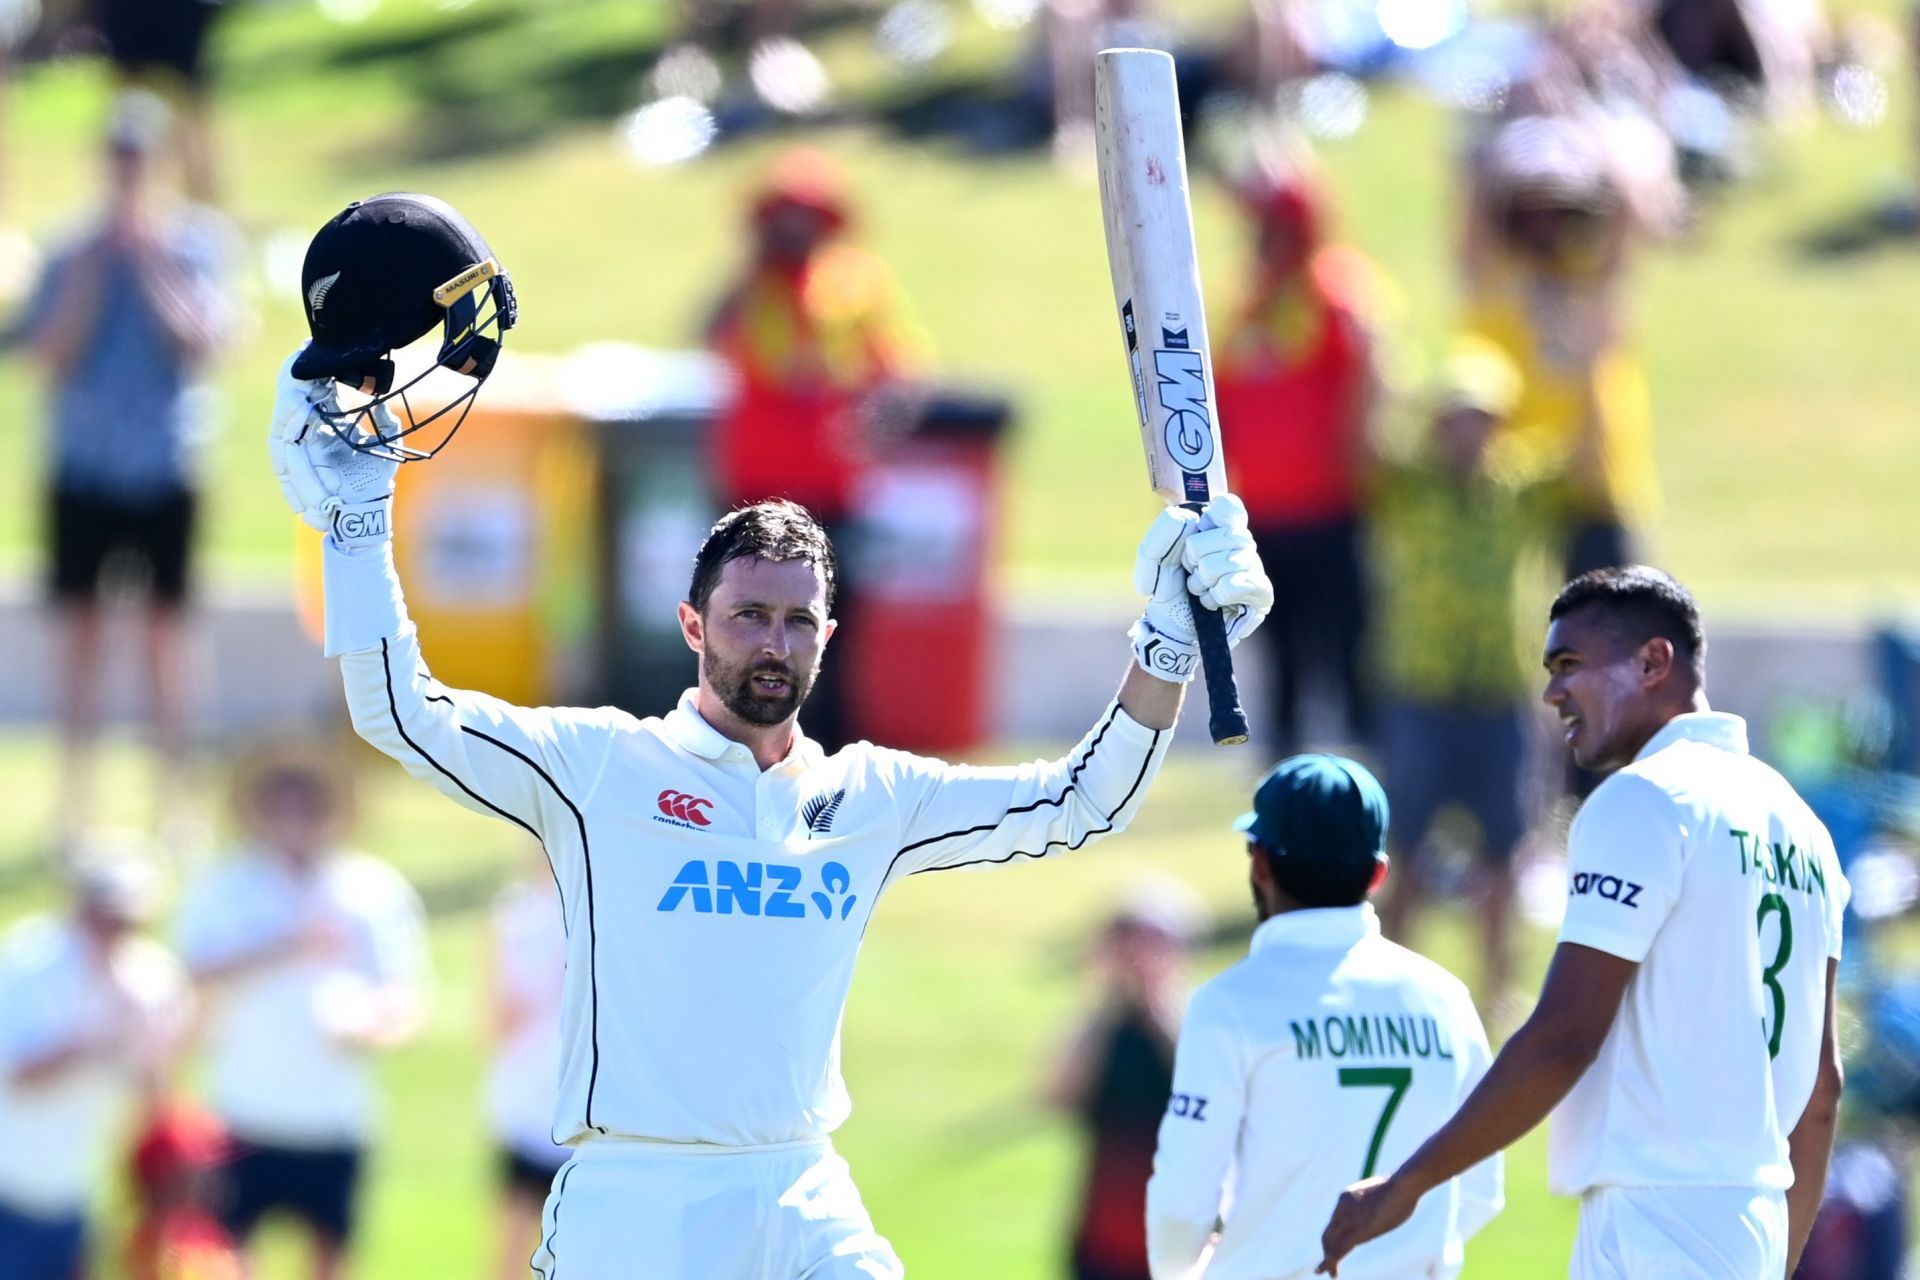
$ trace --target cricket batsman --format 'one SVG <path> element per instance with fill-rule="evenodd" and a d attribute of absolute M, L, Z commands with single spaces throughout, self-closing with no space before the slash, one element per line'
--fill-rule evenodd
<path fill-rule="evenodd" d="M 332 283 L 308 316 L 315 336 L 283 369 L 269 446 L 288 501 L 310 524 L 325 531 L 326 653 L 339 656 L 355 730 L 455 801 L 528 829 L 546 847 L 568 929 L 561 1082 L 553 1136 L 576 1150 L 548 1197 L 533 1269 L 545 1280 L 646 1276 L 651 1280 L 880 1280 L 904 1274 L 829 1139 L 851 1110 L 839 1065 L 839 1023 L 860 942 L 880 895 L 906 877 L 1069 852 L 1128 824 L 1166 752 L 1185 687 L 1171 672 L 1198 667 L 1188 581 L 1239 640 L 1258 625 L 1273 599 L 1236 499 L 1221 496 L 1201 515 L 1169 509 L 1151 522 L 1134 570 L 1149 599 L 1119 691 L 1073 751 L 1055 761 L 996 768 L 959 766 L 860 743 L 826 756 L 795 724 L 834 633 L 835 551 L 817 520 L 787 501 L 758 502 L 722 516 L 698 552 L 678 621 L 699 665 L 698 683 L 667 716 L 642 720 L 615 709 L 528 709 L 435 682 L 423 661 L 391 557 L 391 491 L 402 426 L 386 404 L 390 342 L 420 324 L 343 331 L 330 317 L 378 315 L 391 297 L 408 306 L 476 273 L 507 289 L 486 247 L 452 209 L 419 197 L 389 196 L 374 218 L 352 206 L 315 239 L 305 274 Z M 439 365 L 471 375 L 472 316 L 450 319 Z M 341 410 L 335 382 L 373 391 L 370 408 Z M 506 325 L 478 325 L 495 344 Z"/>
<path fill-rule="evenodd" d="M 1486 1072 L 1491 1051 L 1466 986 L 1439 965 L 1384 938 L 1368 898 L 1387 877 L 1388 800 L 1372 774 L 1354 760 L 1314 753 L 1284 760 L 1265 776 L 1236 828 L 1245 834 L 1258 924 L 1249 957 L 1201 987 L 1190 1003 L 1179 1039 L 1172 1096 L 1163 1119 L 1147 1199 L 1150 1264 L 1153 1280 L 1306 1280 L 1321 1255 L 1312 1227 L 1348 1181 L 1399 1162 L 1452 1113 Z M 1423 1200 L 1413 1218 L 1354 1255 L 1348 1275 L 1366 1280 L 1442 1280 L 1461 1271 L 1464 1243 L 1503 1206 L 1501 1157 L 1495 1153 Z"/>
<path fill-rule="evenodd" d="M 1537 1007 L 1454 1116 L 1388 1176 L 1361 1180 L 1342 1195 L 1324 1234 L 1321 1270 L 1337 1276 L 1356 1247 L 1408 1220 L 1429 1191 L 1506 1147 L 1554 1112 L 1549 1154 L 1552 1189 L 1582 1202 L 1570 1273 L 1574 1280 L 1779 1280 L 1794 1273 L 1822 1198 L 1841 1092 L 1834 991 L 1847 891 L 1828 832 L 1778 773 L 1749 755 L 1744 721 L 1709 709 L 1705 693 L 1705 639 L 1695 601 L 1677 581 L 1654 568 L 1630 567 L 1591 571 L 1566 585 L 1552 605 L 1545 646 L 1546 702 L 1557 711 L 1576 762 L 1608 776 L 1584 803 L 1570 832 L 1568 911 Z"/>

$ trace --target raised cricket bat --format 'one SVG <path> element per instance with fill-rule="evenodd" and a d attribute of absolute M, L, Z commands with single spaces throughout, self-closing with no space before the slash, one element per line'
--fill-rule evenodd
<path fill-rule="evenodd" d="M 1197 510 L 1228 487 L 1217 423 L 1211 359 L 1197 261 L 1173 59 L 1165 51 L 1109 48 L 1095 55 L 1095 125 L 1100 188 L 1110 268 L 1151 482 L 1164 501 Z M 1195 599 L 1193 613 L 1208 693 L 1210 732 L 1218 745 L 1242 744 L 1248 737 L 1221 615 Z"/>

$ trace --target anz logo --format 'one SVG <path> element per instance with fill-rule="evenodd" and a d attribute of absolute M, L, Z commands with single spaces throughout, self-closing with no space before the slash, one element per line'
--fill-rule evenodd
<path fill-rule="evenodd" d="M 684 864 L 658 904 L 657 911 L 672 912 L 687 908 L 695 913 L 801 919 L 816 913 L 825 920 L 847 919 L 859 897 L 851 891 L 851 875 L 842 864 L 828 860 L 819 867 L 819 889 L 804 892 L 805 873 L 802 867 L 787 864 L 695 859 Z"/>

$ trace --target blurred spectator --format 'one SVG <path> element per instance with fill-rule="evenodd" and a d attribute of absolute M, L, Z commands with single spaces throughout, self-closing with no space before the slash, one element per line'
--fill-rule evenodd
<path fill-rule="evenodd" d="M 1911 1274 L 1907 1262 L 1909 1176 L 1899 1138 L 1891 1131 L 1876 1139 L 1854 1138 L 1840 1142 L 1834 1151 L 1823 1200 L 1793 1280 L 1903 1280 Z"/>
<path fill-rule="evenodd" d="M 1378 271 L 1358 250 L 1327 243 L 1324 196 L 1302 166 L 1264 173 L 1242 185 L 1242 202 L 1254 232 L 1255 256 L 1248 294 L 1215 336 L 1217 393 L 1223 445 L 1233 461 L 1234 488 L 1246 503 L 1260 554 L 1276 588 L 1276 606 L 1263 632 L 1276 671 L 1269 723 L 1282 754 L 1300 746 L 1302 690 L 1328 689 L 1336 698 L 1341 732 L 1357 740 L 1368 729 L 1369 701 L 1363 669 L 1367 624 L 1367 574 L 1359 498 L 1359 468 L 1378 381 L 1375 345 L 1367 321 Z"/>
<path fill-rule="evenodd" d="M 1156 0 L 1046 0 L 1045 17 L 1046 58 L 1033 87 L 1051 99 L 1055 157 L 1067 161 L 1078 161 L 1093 155 L 1094 55 L 1102 49 L 1121 47 L 1173 49 L 1172 31 L 1160 17 Z"/>
<path fill-rule="evenodd" d="M 150 860 L 114 841 L 91 835 L 77 845 L 68 866 L 72 904 L 66 916 L 29 919 L 11 928 L 0 943 L 0 1280 L 71 1280 L 84 1272 L 94 1194 L 111 1135 L 134 1099 L 160 1089 L 187 1021 L 186 984 L 172 956 L 140 931 L 155 909 L 159 882 Z"/>
<path fill-rule="evenodd" d="M 222 344 L 225 312 L 215 246 L 201 227 L 162 206 L 152 182 L 151 159 L 167 128 L 164 108 L 148 97 L 125 95 L 117 106 L 107 142 L 108 199 L 101 221 L 51 257 L 26 314 L 24 334 L 48 379 L 52 414 L 49 448 L 50 582 L 59 625 L 63 780 L 57 803 L 62 836 L 87 824 L 93 805 L 93 763 L 102 676 L 100 588 L 121 580 L 130 564 L 144 573 L 147 588 L 145 654 L 156 740 L 157 791 L 164 824 L 179 793 L 187 742 L 188 670 L 185 624 L 199 488 L 190 454 L 208 409 L 199 379 Z"/>
<path fill-rule="evenodd" d="M 1407 458 L 1381 457 L 1374 466 L 1372 500 L 1380 590 L 1381 757 L 1392 800 L 1400 864 L 1382 904 L 1383 927 L 1393 939 L 1411 947 L 1417 909 L 1434 888 L 1428 844 L 1435 816 L 1457 804 L 1475 820 L 1483 869 L 1482 994 L 1497 1007 L 1512 992 L 1511 933 L 1515 853 L 1529 826 L 1522 795 L 1530 688 L 1520 655 L 1517 571 L 1523 556 L 1550 545 L 1565 487 L 1557 478 L 1532 479 L 1496 441 L 1520 397 L 1519 373 L 1497 348 L 1470 340 L 1449 361 L 1427 439 Z"/>
<path fill-rule="evenodd" d="M 205 995 L 207 1079 L 212 1105 L 234 1139 L 224 1225 L 243 1246 L 264 1214 L 283 1209 L 301 1217 L 312 1232 L 311 1273 L 321 1280 L 341 1274 L 353 1231 L 356 1192 L 378 1111 L 371 1055 L 409 1040 L 421 1024 L 427 971 L 424 912 L 414 890 L 389 866 L 341 845 L 352 812 L 343 763 L 301 746 L 278 745 L 248 754 L 235 783 L 235 810 L 247 843 L 190 888 L 178 924 L 182 954 Z"/>
<path fill-rule="evenodd" d="M 0 302 L 11 308 L 19 302 L 36 274 L 36 258 L 32 242 L 14 226 L 11 220 L 16 215 L 15 190 L 17 179 L 14 169 L 11 130 L 13 111 L 13 82 L 16 73 L 18 50 L 40 23 L 40 0 L 0 0 Z"/>
<path fill-rule="evenodd" d="M 735 400 L 716 425 L 714 472 L 719 498 L 729 507 L 773 497 L 792 498 L 824 523 L 840 555 L 836 614 L 843 619 L 858 611 L 859 551 L 853 498 L 862 472 L 887 441 L 911 427 L 917 398 L 910 384 L 924 363 L 924 341 L 908 317 L 893 274 L 879 258 L 843 239 L 851 214 L 839 171 L 826 156 L 795 150 L 780 160 L 749 208 L 749 263 L 725 293 L 707 327 L 707 341 L 731 366 L 739 382 Z M 829 657 L 803 718 L 805 731 L 830 752 L 847 742 L 848 680 Z"/>
<path fill-rule="evenodd" d="M 1507 430 L 1539 470 L 1565 470 L 1572 488 L 1572 504 L 1562 540 L 1563 573 L 1569 578 L 1594 568 L 1637 562 L 1638 531 L 1656 501 L 1650 402 L 1641 366 L 1628 348 L 1627 313 L 1628 264 L 1641 224 L 1599 129 L 1582 116 L 1527 116 L 1503 124 L 1474 158 L 1466 260 L 1469 296 L 1465 328 L 1502 350 L 1521 372 L 1521 391 Z"/>
<path fill-rule="evenodd" d="M 162 95 L 177 106 L 181 124 L 175 135 L 189 198 L 210 205 L 217 202 L 218 188 L 211 119 L 209 78 L 205 55 L 208 38 L 216 18 L 226 9 L 226 0 L 98 0 L 99 19 L 110 57 L 124 89 L 136 88 Z"/>
<path fill-rule="evenodd" d="M 787 116 L 806 116 L 826 104 L 833 88 L 826 68 L 801 39 L 812 5 L 809 0 L 682 0 L 683 19 L 673 41 L 655 63 L 648 82 L 656 95 L 686 95 L 707 103 L 718 99 L 731 131 L 767 120 L 769 112 Z M 744 92 L 727 89 L 727 76 L 717 55 L 737 54 L 745 54 Z"/>
<path fill-rule="evenodd" d="M 136 1219 L 128 1244 L 127 1273 L 130 1280 L 242 1280 L 246 1273 L 244 1262 L 214 1211 L 218 1169 L 229 1153 L 225 1131 L 214 1116 L 191 1104 L 175 1101 L 157 1108 L 136 1141 L 131 1160 Z"/>
<path fill-rule="evenodd" d="M 1075 1280 L 1148 1280 L 1144 1190 L 1151 1174 L 1158 1127 L 1170 1094 L 1178 1027 L 1187 992 L 1184 971 L 1187 952 L 1202 918 L 1196 897 L 1182 882 L 1158 880 L 1138 886 L 1101 932 L 1091 956 L 1100 989 L 1098 1003 L 1057 1064 L 1048 1091 L 1048 1102 L 1082 1121 L 1092 1142 L 1073 1238 L 1071 1272 Z"/>
<path fill-rule="evenodd" d="M 565 965 L 565 921 L 542 851 L 534 850 L 541 866 L 508 887 L 493 906 L 490 1023 L 494 1048 L 487 1093 L 489 1115 L 500 1155 L 502 1190 L 497 1274 L 503 1280 L 522 1280 L 552 1180 L 572 1152 L 553 1141 L 552 1133 L 560 1072 L 560 1013 Z"/>

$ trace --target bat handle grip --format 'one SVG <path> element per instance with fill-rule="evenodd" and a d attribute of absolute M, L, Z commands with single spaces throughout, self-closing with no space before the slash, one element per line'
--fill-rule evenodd
<path fill-rule="evenodd" d="M 1219 610 L 1206 607 L 1195 594 L 1192 605 L 1193 619 L 1205 677 L 1209 706 L 1209 730 L 1216 745 L 1237 745 L 1246 742 L 1249 736 L 1248 722 L 1241 705 L 1223 618 Z"/>

